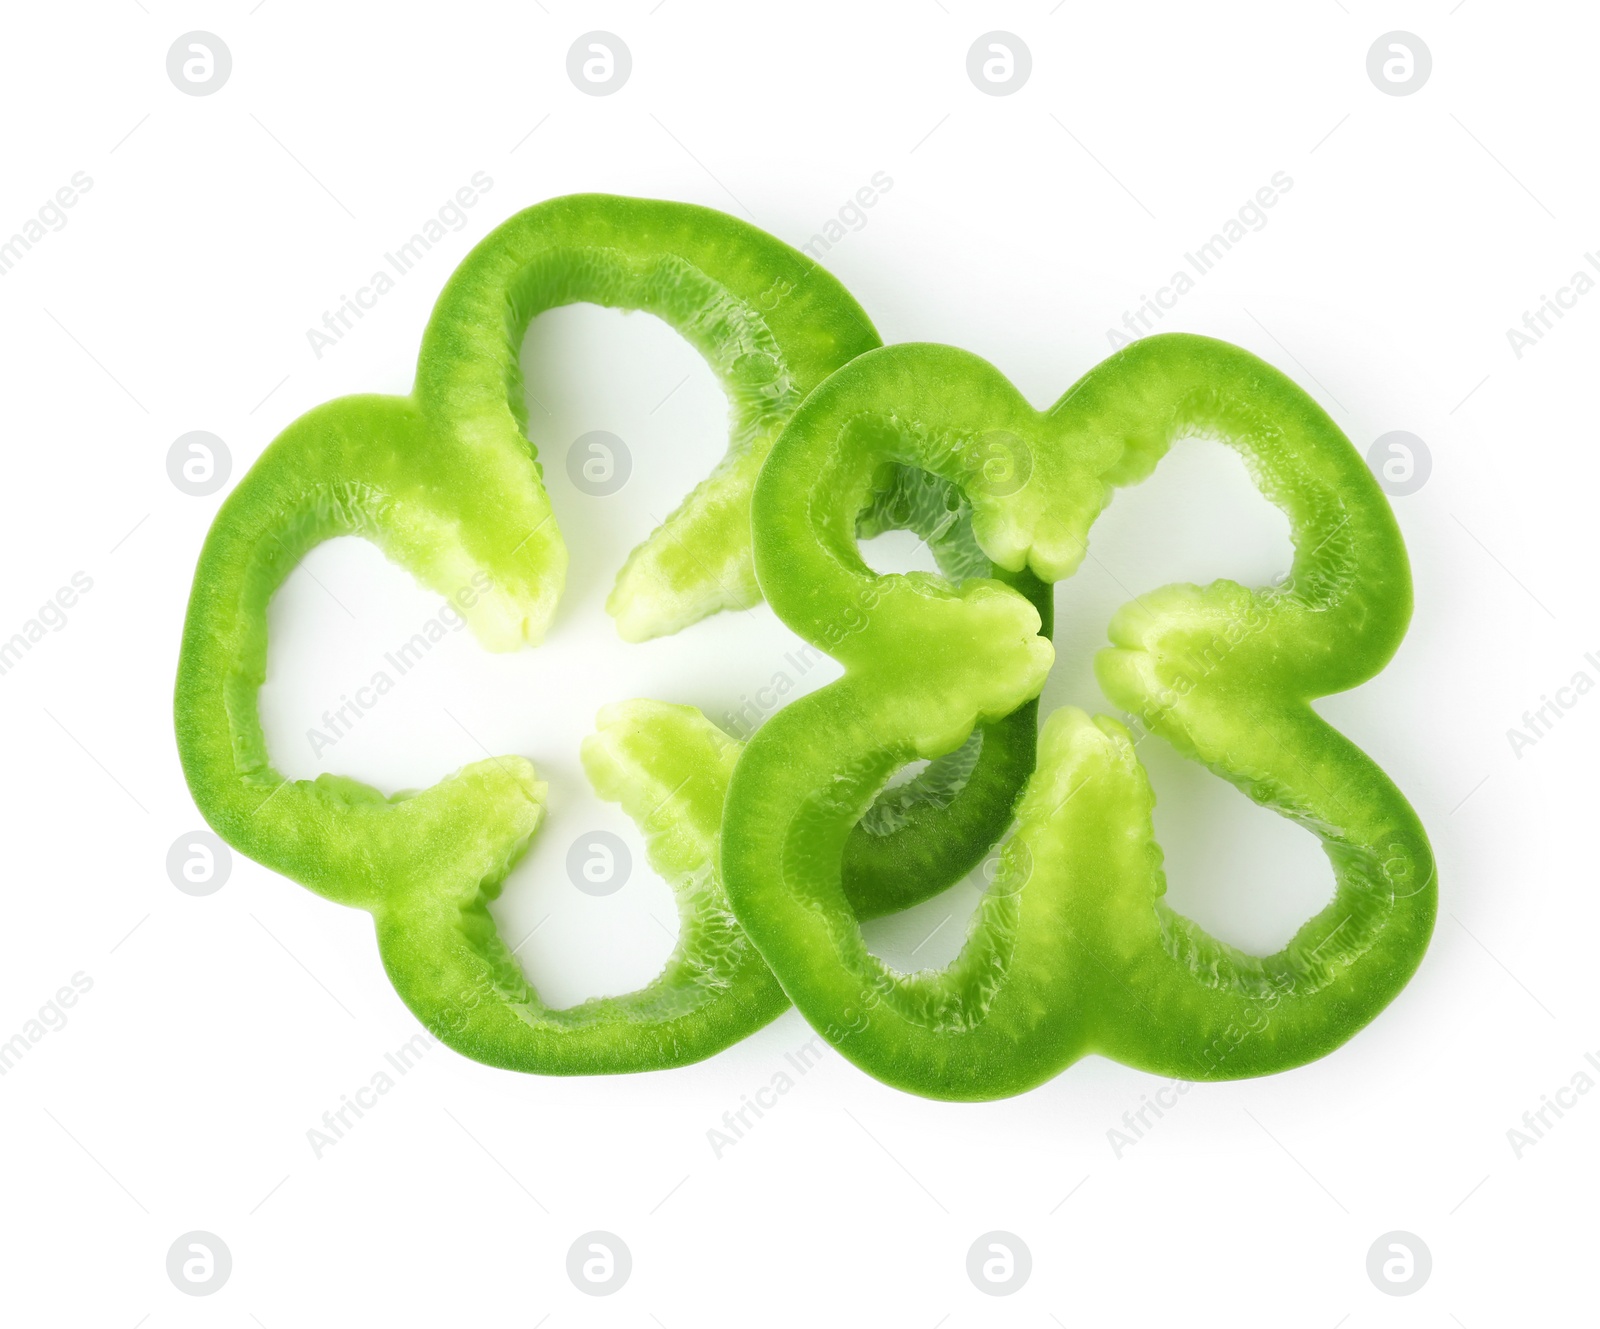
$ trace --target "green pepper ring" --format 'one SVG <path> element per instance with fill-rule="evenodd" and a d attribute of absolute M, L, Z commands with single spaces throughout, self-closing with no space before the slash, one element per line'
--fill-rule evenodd
<path fill-rule="evenodd" d="M 808 398 L 771 451 L 752 505 L 758 575 L 771 606 L 794 631 L 811 640 L 834 606 L 870 593 L 877 606 L 867 627 L 833 649 L 846 675 L 779 712 L 748 744 L 730 784 L 719 859 L 734 912 L 804 1017 L 845 1055 L 882 1081 L 932 1098 L 987 1099 L 1025 1091 L 1092 1051 L 1165 1076 L 1207 1080 L 1272 1073 L 1329 1053 L 1392 1001 L 1421 961 L 1436 915 L 1435 863 L 1417 816 L 1375 763 L 1313 712 L 1311 700 L 1361 684 L 1391 659 L 1411 616 L 1410 572 L 1395 519 L 1373 477 L 1337 426 L 1296 384 L 1243 350 L 1196 336 L 1165 335 L 1138 341 L 1091 370 L 1047 413 L 1036 412 L 990 364 L 952 347 L 895 345 L 857 357 Z M 929 576 L 878 577 L 861 561 L 853 528 L 882 466 L 922 467 L 971 492 L 977 540 L 996 563 L 1053 581 L 1072 573 L 1112 488 L 1145 478 L 1178 436 L 1215 436 L 1241 450 L 1261 490 L 1291 518 L 1296 554 L 1288 585 L 1254 593 L 1234 582 L 1164 587 L 1122 608 L 1096 667 L 1105 694 L 1174 746 L 1320 837 L 1335 871 L 1335 896 L 1278 954 L 1258 959 L 1225 945 L 1167 907 L 1148 782 L 1125 727 L 1066 707 L 1049 717 L 1013 837 L 958 958 L 945 970 L 898 974 L 867 951 L 841 885 L 840 852 L 852 824 L 896 765 L 955 749 L 973 726 L 1037 696 L 1053 658 L 1031 603 L 992 580 L 952 586 Z M 1000 493 L 985 493 L 973 460 L 1000 451 L 1026 476 Z"/>
<path fill-rule="evenodd" d="M 542 820 L 544 788 L 522 758 L 477 762 L 423 792 L 391 796 L 339 776 L 292 782 L 271 768 L 256 705 L 267 662 L 266 605 L 305 551 L 333 535 L 363 535 L 428 587 L 454 596 L 479 579 L 465 615 L 486 646 L 504 650 L 541 639 L 560 593 L 567 559 L 525 430 L 517 351 L 528 322 L 543 309 L 578 300 L 652 311 L 688 337 L 723 380 L 733 412 L 729 455 L 627 562 L 607 603 L 625 639 L 641 640 L 757 598 L 749 551 L 748 493 L 772 439 L 802 397 L 836 367 L 879 342 L 864 314 L 838 282 L 794 250 L 734 218 L 685 204 L 575 195 L 517 214 L 476 247 L 444 288 L 424 337 L 410 397 L 353 396 L 315 408 L 283 430 L 222 505 L 199 560 L 181 648 L 174 709 L 180 754 L 195 802 L 215 831 L 240 851 L 331 899 L 373 912 L 384 963 L 399 993 L 439 1038 L 482 1062 L 546 1073 L 630 1071 L 682 1064 L 713 1053 L 775 1017 L 788 1003 L 731 919 L 709 866 L 732 743 L 695 714 L 643 704 L 609 709 L 584 761 L 602 795 L 621 801 L 651 837 L 651 856 L 678 892 L 683 934 L 661 977 L 641 991 L 556 1012 L 540 1003 L 496 929 L 487 905 Z M 934 873 L 951 880 L 980 858 L 1006 821 L 1035 754 L 1032 706 L 986 732 L 981 749 L 953 781 L 948 762 L 896 796 L 895 817 L 855 838 L 853 890 L 866 914 L 898 907 Z M 676 760 L 663 748 L 662 734 L 675 734 Z"/>

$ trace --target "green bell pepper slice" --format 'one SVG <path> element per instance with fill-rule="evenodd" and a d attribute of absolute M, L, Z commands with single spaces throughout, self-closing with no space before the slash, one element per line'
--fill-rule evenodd
<path fill-rule="evenodd" d="M 427 327 L 410 396 L 351 396 L 319 406 L 285 428 L 222 504 L 198 560 L 178 666 L 174 718 L 182 766 L 198 808 L 220 836 L 241 852 L 332 900 L 373 912 L 383 960 L 399 992 L 436 1036 L 472 1057 L 533 1072 L 630 1071 L 684 1064 L 736 1041 L 782 1009 L 769 974 L 732 942 L 700 865 L 716 815 L 726 744 L 667 712 L 631 715 L 631 767 L 614 751 L 602 788 L 638 814 L 640 787 L 689 780 L 676 833 L 697 847 L 684 858 L 662 847 L 661 871 L 679 888 L 684 938 L 662 978 L 642 992 L 565 1012 L 542 1006 L 496 932 L 486 906 L 542 821 L 544 788 L 527 760 L 506 756 L 472 764 L 424 791 L 391 796 L 337 775 L 289 781 L 271 766 L 259 720 L 258 693 L 267 671 L 267 604 L 299 559 L 320 541 L 343 534 L 367 538 L 424 585 L 453 598 L 488 649 L 507 650 L 542 639 L 563 586 L 567 557 L 526 431 L 517 349 L 537 312 L 576 300 L 652 312 L 689 339 L 720 377 L 732 408 L 728 452 L 710 476 L 627 560 L 607 603 L 627 641 L 674 631 L 718 609 L 756 602 L 747 508 L 757 472 L 775 436 L 811 388 L 878 340 L 860 307 L 834 279 L 798 252 L 737 219 L 690 205 L 589 195 L 552 200 L 512 217 L 475 248 L 447 283 Z M 854 837 L 852 891 L 865 913 L 883 912 L 956 878 L 999 834 L 1032 766 L 1036 735 L 1028 707 L 985 733 L 977 752 L 924 773 Z M 925 521 L 928 505 L 886 481 L 868 522 Z M 944 559 L 971 557 L 970 526 L 944 516 L 929 536 Z M 682 746 L 675 763 L 658 729 Z"/>
<path fill-rule="evenodd" d="M 473 1059 L 494 1066 L 544 1074 L 607 1073 L 674 1066 L 701 1059 L 753 1033 L 789 1007 L 788 999 L 735 920 L 722 887 L 715 854 L 727 782 L 741 746 L 693 708 L 643 700 L 608 705 L 582 749 L 582 764 L 597 794 L 621 805 L 645 835 L 649 864 L 672 886 L 681 918 L 677 943 L 662 972 L 649 985 L 622 996 L 594 998 L 570 1008 L 553 1009 L 540 1000 L 488 912 L 504 871 L 474 877 L 476 864 L 421 880 L 403 893 L 394 891 L 376 917 L 380 953 L 394 988 L 434 1035 Z"/>
<path fill-rule="evenodd" d="M 1367 681 L 1393 657 L 1412 612 L 1409 567 L 1395 519 L 1377 483 L 1335 423 L 1294 382 L 1238 347 L 1186 334 L 1142 339 L 1091 370 L 1049 412 L 1037 412 L 996 369 L 974 355 L 943 346 L 894 346 L 860 355 L 809 396 L 771 451 L 752 505 L 757 573 L 770 604 L 794 630 L 811 639 L 841 605 L 870 595 L 876 606 L 867 625 L 832 649 L 846 675 L 785 709 L 754 735 L 732 775 L 719 860 L 736 915 L 805 1018 L 850 1060 L 885 1082 L 931 1098 L 987 1100 L 1032 1088 L 1090 1052 L 1166 1076 L 1202 1081 L 1265 1074 L 1296 1066 L 1339 1047 L 1395 997 L 1420 962 L 1434 923 L 1437 890 L 1431 848 L 1412 808 L 1375 763 L 1313 711 L 1311 701 Z M 1288 582 L 1254 592 L 1232 581 L 1162 587 L 1121 609 L 1095 665 L 1103 691 L 1151 732 L 1320 838 L 1334 871 L 1335 895 L 1277 954 L 1255 958 L 1219 941 L 1168 907 L 1148 781 L 1125 726 L 1066 707 L 1049 717 L 1015 829 L 958 957 L 946 969 L 899 974 L 868 952 L 842 886 L 841 853 L 853 827 L 898 765 L 957 750 L 974 728 L 1037 696 L 1053 659 L 1034 605 L 999 581 L 877 576 L 860 559 L 855 525 L 884 467 L 919 467 L 966 491 L 977 541 L 994 563 L 1053 582 L 1072 573 L 1113 487 L 1143 480 L 1178 437 L 1213 436 L 1239 450 L 1263 494 L 1289 516 L 1296 553 Z"/>

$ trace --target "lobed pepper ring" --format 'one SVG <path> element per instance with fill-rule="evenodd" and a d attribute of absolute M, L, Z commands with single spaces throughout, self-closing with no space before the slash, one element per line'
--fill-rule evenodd
<path fill-rule="evenodd" d="M 758 579 L 779 617 L 812 642 L 836 605 L 871 596 L 872 622 L 833 649 L 846 675 L 785 708 L 754 735 L 732 776 L 720 863 L 734 912 L 803 1015 L 846 1056 L 881 1080 L 930 1097 L 983 1100 L 1029 1089 L 1091 1051 L 1170 1077 L 1215 1079 L 1272 1073 L 1324 1055 L 1348 1039 L 1397 994 L 1422 958 L 1437 910 L 1433 857 L 1415 813 L 1374 762 L 1313 712 L 1311 701 L 1368 680 L 1393 656 L 1409 620 L 1412 590 L 1403 543 L 1383 493 L 1337 425 L 1294 383 L 1236 346 L 1170 334 L 1142 340 L 1095 367 L 1047 413 L 1036 412 L 990 364 L 952 347 L 904 345 L 869 351 L 829 377 L 790 420 L 762 472 L 752 505 Z M 1072 573 L 1113 487 L 1144 479 L 1179 436 L 1215 436 L 1240 450 L 1260 490 L 1290 517 L 1296 553 L 1288 586 L 1253 592 L 1234 582 L 1164 587 L 1122 608 L 1095 668 L 1105 694 L 1179 749 L 1319 837 L 1335 871 L 1335 897 L 1272 957 L 1246 956 L 1170 909 L 1150 816 L 1154 798 L 1126 728 L 1066 707 L 1049 717 L 1013 835 L 956 960 L 944 970 L 898 974 L 868 952 L 842 890 L 838 863 L 849 830 L 896 767 L 953 750 L 976 725 L 1038 696 L 1052 659 L 1031 603 L 1000 583 L 875 574 L 859 556 L 854 521 L 884 467 L 919 468 L 965 490 L 977 543 L 996 564 L 1053 582 Z M 997 435 L 1022 440 L 1029 467 L 1021 483 L 994 491 L 973 459 Z"/>
<path fill-rule="evenodd" d="M 296 563 L 315 544 L 341 534 L 366 537 L 425 585 L 453 597 L 486 647 L 504 650 L 541 640 L 562 590 L 567 557 L 526 429 L 517 351 L 529 322 L 539 311 L 579 300 L 655 313 L 687 338 L 717 373 L 731 402 L 729 450 L 713 472 L 629 558 L 607 602 L 625 640 L 642 640 L 758 599 L 750 547 L 749 494 L 772 440 L 809 390 L 878 339 L 861 308 L 831 276 L 772 236 L 718 212 L 677 203 L 575 195 L 523 211 L 485 238 L 450 278 L 427 325 L 411 395 L 346 397 L 309 411 L 275 439 L 220 508 L 200 557 L 185 624 L 175 698 L 176 733 L 187 782 L 205 819 L 233 847 L 328 898 L 373 912 L 383 962 L 399 994 L 439 1039 L 487 1063 L 545 1073 L 633 1071 L 692 1062 L 742 1038 L 787 1008 L 787 999 L 732 918 L 714 864 L 724 793 L 739 746 L 692 709 L 640 701 L 606 709 L 582 756 L 600 795 L 621 803 L 646 833 L 651 861 L 676 891 L 683 927 L 663 974 L 641 991 L 557 1011 L 542 1003 L 499 934 L 487 907 L 544 817 L 544 786 L 520 756 L 477 762 L 423 791 L 390 796 L 343 776 L 288 781 L 270 765 L 256 702 L 267 668 L 266 605 Z M 864 914 L 889 911 L 961 876 L 999 835 L 1035 757 L 1034 711 L 1026 703 L 955 757 L 889 797 L 850 843 L 851 894 Z M 921 485 L 882 492 L 864 522 L 920 527 L 953 574 L 975 555 L 969 531 L 933 514 Z"/>

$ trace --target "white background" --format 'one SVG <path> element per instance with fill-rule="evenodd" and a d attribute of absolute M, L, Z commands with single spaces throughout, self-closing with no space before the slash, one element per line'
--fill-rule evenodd
<path fill-rule="evenodd" d="M 93 986 L 1 1079 L 0 1319 L 46 1325 L 647 1324 L 1081 1324 L 1506 1325 L 1591 1316 L 1600 1094 L 1587 1095 L 1519 1158 L 1506 1134 L 1600 1050 L 1594 982 L 1594 698 L 1518 756 L 1506 732 L 1600 651 L 1593 587 L 1594 408 L 1600 297 L 1578 304 L 1520 359 L 1505 334 L 1600 246 L 1592 151 L 1599 21 L 1585 6 L 1495 3 L 969 3 L 346 5 L 105 1 L 7 7 L 0 50 L 0 237 L 82 170 L 94 187 L 0 282 L 6 425 L 0 638 L 82 571 L 94 587 L 0 683 L 8 857 L 0 929 L 0 1041 L 13 1035 L 80 972 Z M 641 1078 L 543 1080 L 485 1069 L 438 1046 L 320 1159 L 306 1136 L 418 1029 L 383 977 L 369 923 L 236 856 L 223 890 L 194 899 L 167 879 L 168 846 L 201 825 L 177 767 L 169 699 L 190 572 L 220 496 L 188 497 L 167 480 L 166 451 L 187 430 L 215 431 L 242 470 L 298 413 L 344 392 L 406 390 L 428 307 L 456 261 L 502 217 L 579 189 L 679 198 L 728 210 L 800 245 L 880 170 L 894 186 L 825 259 L 891 340 L 946 340 L 987 356 L 1042 405 L 1108 352 L 1113 327 L 1280 170 L 1294 188 L 1161 324 L 1240 342 L 1301 380 L 1363 451 L 1391 429 L 1421 436 L 1433 458 L 1427 484 L 1395 502 L 1415 566 L 1416 622 L 1386 673 L 1322 709 L 1379 760 L 1415 802 L 1440 857 L 1440 925 L 1417 978 L 1377 1022 L 1323 1062 L 1267 1080 L 1197 1087 L 1119 1158 L 1107 1134 L 1161 1082 L 1092 1057 L 1025 1097 L 980 1107 L 929 1103 L 877 1085 L 831 1052 L 720 1158 L 707 1136 L 811 1037 L 795 1013 L 703 1065 Z M 623 646 L 599 607 L 616 567 L 722 450 L 721 393 L 694 353 L 653 320 L 579 307 L 540 318 L 525 346 L 534 433 L 574 560 L 566 601 L 545 647 L 501 658 L 455 635 L 335 748 L 313 756 L 304 731 L 439 607 L 372 550 L 346 541 L 318 549 L 278 597 L 265 714 L 272 754 L 289 775 L 339 769 L 391 789 L 428 783 L 487 749 L 529 755 L 550 778 L 552 815 L 496 910 L 539 990 L 560 1003 L 645 983 L 672 947 L 671 894 L 641 864 L 623 891 L 592 899 L 566 879 L 566 848 L 596 826 L 639 837 L 583 784 L 576 748 L 603 702 L 637 694 L 695 703 L 719 719 L 779 669 L 795 641 L 763 606 L 645 646 Z M 1287 528 L 1224 448 L 1188 443 L 1096 527 L 1093 561 L 1057 594 L 1059 660 L 1045 700 L 1102 707 L 1088 665 L 1126 591 L 1227 575 L 1258 585 L 1288 566 Z M 1235 943 L 1269 951 L 1323 902 L 1331 883 L 1314 842 L 1148 743 L 1174 903 Z M 372 313 L 318 359 L 305 334 L 479 170 L 494 187 Z M 869 933 L 879 952 L 906 965 L 948 960 L 978 891 L 971 883 Z M 619 495 L 591 499 L 566 479 L 565 449 L 591 428 L 624 438 L 635 470 Z M 983 1296 L 965 1272 L 973 1239 L 998 1228 L 1028 1244 L 1033 1276 L 1009 1298 Z M 596 1228 L 626 1242 L 634 1272 L 615 1296 L 587 1297 L 566 1276 L 568 1246 Z M 227 42 L 233 74 L 213 96 L 183 96 L 166 75 L 167 48 L 195 28 Z M 613 96 L 584 96 L 566 76 L 568 46 L 598 28 L 627 42 L 633 74 Z M 967 48 L 993 28 L 1026 42 L 1033 74 L 1013 96 L 984 96 L 966 75 Z M 1399 28 L 1432 49 L 1432 77 L 1414 96 L 1383 95 L 1365 72 L 1369 46 Z M 194 1229 L 226 1242 L 233 1274 L 214 1296 L 186 1297 L 166 1275 L 167 1248 Z M 1426 1242 L 1434 1271 L 1415 1295 L 1386 1296 L 1366 1274 L 1368 1247 L 1394 1229 Z M 875 562 L 907 567 L 908 542 L 887 540 Z"/>

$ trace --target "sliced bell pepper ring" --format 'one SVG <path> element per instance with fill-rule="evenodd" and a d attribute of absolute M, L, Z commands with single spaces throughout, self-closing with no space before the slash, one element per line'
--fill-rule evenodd
<path fill-rule="evenodd" d="M 495 931 L 485 905 L 543 818 L 543 788 L 527 761 L 512 756 L 474 763 L 421 793 L 388 796 L 347 777 L 287 780 L 269 763 L 256 700 L 267 670 L 267 603 L 307 550 L 334 535 L 364 536 L 425 585 L 452 597 L 487 647 L 508 650 L 543 637 L 563 585 L 567 557 L 524 423 L 517 348 L 537 312 L 579 299 L 654 313 L 691 340 L 720 376 L 733 408 L 729 452 L 710 477 L 629 559 L 608 602 L 627 640 L 675 630 L 721 608 L 755 601 L 748 531 L 749 490 L 772 439 L 804 395 L 830 372 L 878 341 L 863 313 L 838 283 L 798 252 L 735 218 L 683 204 L 580 195 L 549 202 L 515 216 L 482 241 L 450 279 L 427 326 L 412 395 L 347 397 L 309 411 L 277 437 L 221 506 L 198 562 L 180 653 L 174 714 L 180 754 L 195 803 L 218 834 L 243 853 L 331 899 L 373 912 L 386 965 L 398 988 L 430 1023 L 479 995 L 465 1026 L 434 1031 L 467 1053 L 529 1070 L 642 1070 L 704 1057 L 770 1017 L 764 996 L 735 1001 L 740 1018 L 702 1013 L 697 1036 L 638 1024 L 639 1011 L 680 998 L 687 979 L 568 1019 L 537 1006 Z M 895 796 L 905 815 L 862 830 L 853 890 L 867 912 L 882 912 L 926 887 L 955 879 L 1009 815 L 1035 752 L 1033 728 L 1018 721 L 986 738 L 965 779 L 925 776 Z M 692 949 L 672 963 L 689 977 L 704 955 Z"/>
<path fill-rule="evenodd" d="M 681 916 L 678 941 L 661 974 L 647 986 L 622 996 L 597 998 L 559 1010 L 542 1003 L 489 914 L 488 901 L 498 894 L 503 867 L 479 879 L 468 869 L 428 877 L 404 893 L 393 893 L 376 916 L 380 951 L 395 990 L 434 1035 L 480 1063 L 543 1074 L 605 1073 L 679 1065 L 709 1056 L 754 1032 L 788 1008 L 789 1001 L 732 916 L 716 869 L 715 854 L 726 784 L 741 746 L 692 707 L 636 700 L 606 707 L 581 752 L 585 771 L 601 797 L 619 803 L 645 834 L 649 862 L 673 889 Z"/>
<path fill-rule="evenodd" d="M 846 675 L 786 708 L 753 736 L 731 779 L 720 849 L 725 885 L 738 918 L 806 1019 L 856 1064 L 888 1083 L 938 1099 L 990 1099 L 1026 1090 L 1093 1051 L 1166 1076 L 1198 1080 L 1265 1074 L 1301 1064 L 1340 1046 L 1393 999 L 1419 964 L 1435 921 L 1436 882 L 1429 842 L 1405 798 L 1368 757 L 1314 713 L 1311 701 L 1369 680 L 1393 656 L 1411 616 L 1411 586 L 1404 546 L 1383 493 L 1341 431 L 1295 383 L 1241 349 L 1204 338 L 1166 334 L 1135 343 L 1093 369 L 1047 413 L 1036 412 L 992 365 L 952 347 L 894 346 L 861 355 L 810 395 L 780 437 L 759 480 L 753 507 L 757 577 L 779 617 L 808 639 L 843 604 L 871 596 L 870 622 L 833 649 Z M 841 853 L 854 825 L 899 764 L 956 751 L 973 728 L 1037 696 L 1052 661 L 1034 605 L 999 582 L 875 575 L 860 559 L 854 530 L 882 466 L 922 467 L 968 493 L 977 541 L 994 562 L 1053 582 L 1072 573 L 1113 487 L 1144 479 L 1178 437 L 1217 437 L 1240 451 L 1262 492 L 1290 517 L 1296 555 L 1286 584 L 1253 592 L 1232 581 L 1162 587 L 1121 609 L 1096 667 L 1105 694 L 1174 746 L 1320 838 L 1334 870 L 1335 896 L 1278 953 L 1259 959 L 1224 944 L 1170 909 L 1151 823 L 1152 794 L 1126 728 L 1067 708 L 1049 717 L 1016 827 L 957 959 L 944 970 L 899 974 L 868 952 L 842 886 Z M 991 483 L 997 456 L 1008 481 Z"/>
<path fill-rule="evenodd" d="M 760 601 L 749 545 L 748 494 L 779 429 L 808 391 L 851 357 L 880 343 L 867 316 L 843 287 L 810 259 L 755 227 L 713 210 L 680 203 L 577 194 L 525 209 L 498 227 L 466 257 L 443 289 L 423 338 L 413 395 L 417 409 L 467 453 L 482 449 L 486 465 L 475 492 L 479 508 L 497 509 L 503 492 L 521 493 L 531 487 L 519 476 L 514 484 L 500 472 L 531 457 L 518 352 L 528 325 L 540 312 L 579 301 L 655 314 L 692 344 L 715 372 L 730 402 L 728 451 L 713 471 L 628 558 L 606 603 L 625 641 L 667 635 L 722 609 L 748 607 Z M 520 532 L 522 558 L 539 576 L 524 592 L 534 612 L 524 616 L 529 639 L 537 642 L 560 594 L 567 553 L 537 477 L 529 499 L 537 521 Z"/>

